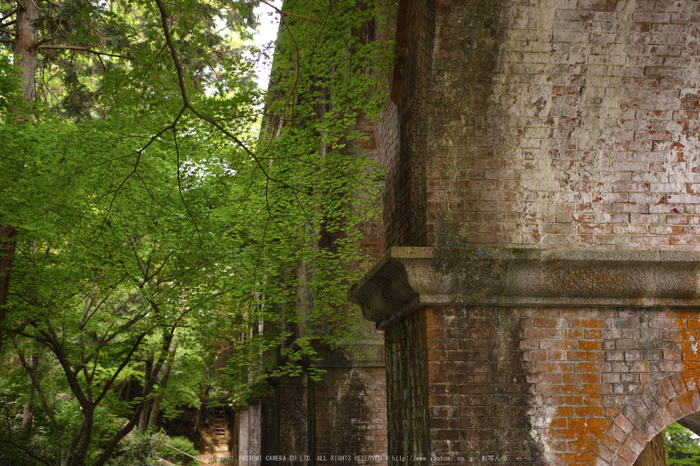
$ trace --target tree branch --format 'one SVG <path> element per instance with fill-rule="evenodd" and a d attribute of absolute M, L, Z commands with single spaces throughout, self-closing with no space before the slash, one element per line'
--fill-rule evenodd
<path fill-rule="evenodd" d="M 34 459 L 41 462 L 47 466 L 51 466 L 51 464 L 45 460 L 40 457 L 33 454 L 32 451 L 19 444 L 16 443 L 10 440 L 4 440 L 3 438 L 2 442 L 12 445 L 17 448 L 21 450 L 29 456 Z"/>
<path fill-rule="evenodd" d="M 102 55 L 126 59 L 130 60 L 134 60 L 137 58 L 133 56 L 114 54 L 95 50 L 88 47 L 76 46 L 63 46 L 43 45 L 39 45 L 37 49 L 44 50 L 65 50 L 80 51 L 84 51 L 98 55 Z"/>
<path fill-rule="evenodd" d="M 100 350 L 108 343 L 116 337 L 116 336 L 124 334 L 132 326 L 142 319 L 146 317 L 148 313 L 140 313 L 130 320 L 124 324 L 118 329 L 109 336 L 101 340 L 98 344 L 96 350 Z M 92 355 L 86 359 L 86 363 L 92 359 Z"/>
<path fill-rule="evenodd" d="M 59 443 L 62 453 L 64 452 L 66 447 L 52 409 L 47 402 L 44 392 L 34 370 L 31 367 L 26 361 L 21 351 L 18 354 L 21 364 L 25 369 L 29 377 L 32 384 L 39 395 L 40 400 L 49 420 L 49 423 Z"/>
<path fill-rule="evenodd" d="M 95 313 L 99 311 L 101 307 L 111 296 L 115 292 L 116 288 L 119 284 L 127 278 L 124 276 L 118 280 L 115 284 L 108 288 L 106 288 L 110 290 L 104 297 L 97 305 L 93 311 L 86 317 L 84 321 L 82 319 L 78 329 L 82 331 Z"/>
<path fill-rule="evenodd" d="M 53 41 L 53 40 L 57 39 L 57 36 L 48 36 L 36 42 L 29 47 L 32 48 L 37 48 L 43 44 L 47 42 Z"/>
<path fill-rule="evenodd" d="M 234 142 L 238 146 L 246 152 L 256 164 L 268 181 L 274 181 L 285 187 L 289 188 L 295 197 L 298 205 L 301 207 L 305 217 L 310 221 L 310 217 L 307 212 L 298 196 L 297 190 L 292 186 L 281 180 L 274 178 L 270 175 L 261 161 L 240 139 L 213 119 L 201 113 L 189 102 L 186 85 L 184 79 L 183 68 L 176 50 L 171 34 L 166 10 L 162 0 L 155 0 L 161 14 L 161 19 L 162 27 L 168 47 L 169 47 L 178 78 L 178 82 L 183 100 L 183 108 L 178 117 L 178 119 L 185 109 L 189 110 L 198 118 L 209 123 L 220 131 Z M 165 129 L 171 128 L 175 126 L 175 121 L 174 123 Z"/>
<path fill-rule="evenodd" d="M 101 402 L 104 397 L 111 388 L 114 382 L 122 371 L 130 361 L 134 353 L 140 345 L 146 335 L 145 333 L 138 336 L 136 343 L 132 347 L 124 359 L 111 378 L 106 382 L 104 387 L 102 391 L 95 400 L 94 404 L 97 405 Z"/>
<path fill-rule="evenodd" d="M 143 262 L 138 253 L 135 246 L 132 241 L 130 241 L 130 245 L 143 275 L 144 279 L 145 282 L 149 282 L 150 278 L 148 274 L 148 269 Z"/>
<path fill-rule="evenodd" d="M 154 270 L 152 276 L 156 276 L 162 271 L 172 254 L 172 251 L 167 254 L 167 255 L 163 260 L 162 264 Z M 150 259 L 149 257 L 149 261 L 150 263 Z"/>
<path fill-rule="evenodd" d="M 174 126 L 172 130 L 176 155 L 177 167 L 177 173 L 178 191 L 182 202 L 188 214 L 191 219 L 197 233 L 198 239 L 199 239 L 200 247 L 204 247 L 203 246 L 201 235 L 198 225 L 184 197 L 183 192 L 181 181 L 181 175 L 180 156 L 179 147 L 178 145 L 176 128 Z"/>
<path fill-rule="evenodd" d="M 108 219 L 116 200 L 117 196 L 125 184 L 133 175 L 137 173 L 142 154 L 147 148 L 163 134 L 175 125 L 176 125 L 186 108 L 183 107 L 174 120 L 172 124 L 164 128 L 156 134 L 152 136 L 147 144 L 136 152 L 137 156 L 133 169 L 122 181 L 113 194 L 109 207 L 100 227 L 100 232 L 90 246 L 98 240 L 102 234 L 105 226 L 108 222 Z M 87 251 L 90 248 L 86 248 Z"/>
<path fill-rule="evenodd" d="M 63 369 L 67 379 L 68 384 L 81 406 L 85 409 L 89 408 L 90 403 L 81 386 L 76 376 L 82 368 L 82 364 L 74 372 L 71 368 L 70 362 L 63 346 L 60 342 L 58 337 L 49 320 L 45 321 L 48 331 L 38 330 L 50 342 L 52 351 L 58 360 Z"/>
<path fill-rule="evenodd" d="M 1 24 L 8 18 L 17 13 L 18 9 L 16 8 L 12 10 L 0 19 L 0 24 Z"/>
<path fill-rule="evenodd" d="M 143 403 L 141 402 L 134 412 L 129 422 L 116 433 L 105 447 L 102 453 L 95 463 L 95 466 L 103 466 L 111 456 L 114 450 L 118 445 L 122 438 L 132 431 L 140 415 L 143 408 Z"/>

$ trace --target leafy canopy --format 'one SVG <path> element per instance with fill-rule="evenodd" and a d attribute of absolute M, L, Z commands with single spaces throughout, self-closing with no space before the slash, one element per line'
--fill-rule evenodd
<path fill-rule="evenodd" d="M 696 435 L 686 428 L 677 423 L 673 423 L 664 430 L 665 436 L 664 441 L 664 445 L 666 452 L 666 461 L 669 466 L 695 466 L 700 465 L 700 444 Z"/>
<path fill-rule="evenodd" d="M 313 360 L 317 344 L 336 345 L 358 339 L 357 316 L 345 307 L 347 285 L 359 277 L 362 260 L 360 223 L 377 214 L 377 167 L 354 148 L 361 139 L 357 120 L 380 113 L 383 82 L 381 68 L 391 64 L 389 45 L 364 41 L 358 32 L 370 21 L 384 21 L 373 1 L 286 2 L 271 91 L 264 95 L 252 81 L 253 64 L 243 45 L 252 23 L 252 3 L 191 0 L 41 3 L 37 89 L 40 101 L 24 102 L 9 49 L 0 53 L 0 223 L 17 230 L 6 319 L 0 323 L 3 379 L 0 392 L 7 429 L 0 458 L 19 464 L 36 460 L 53 464 L 106 464 L 125 434 L 148 425 L 149 412 L 176 415 L 182 404 L 198 405 L 206 388 L 213 397 L 240 402 L 268 375 L 296 374 Z M 36 412 L 31 432 L 20 424 L 28 406 Z M 0 17 L 11 17 L 13 5 L 4 3 Z M 228 35 L 216 29 L 226 23 Z"/>

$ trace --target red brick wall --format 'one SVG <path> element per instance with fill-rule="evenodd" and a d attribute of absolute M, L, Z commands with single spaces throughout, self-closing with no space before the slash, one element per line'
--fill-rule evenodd
<path fill-rule="evenodd" d="M 409 245 L 422 246 L 427 244 L 425 204 L 426 200 L 425 181 L 425 158 L 429 136 L 426 130 L 428 118 L 428 93 L 431 70 L 432 41 L 435 27 L 435 2 L 431 0 L 423 1 L 415 1 L 402 0 L 405 5 L 405 27 L 407 32 L 401 58 L 402 68 L 400 117 L 399 148 L 387 165 L 387 180 L 384 205 L 385 212 L 386 246 L 402 246 Z"/>
<path fill-rule="evenodd" d="M 428 436 L 430 457 L 475 458 L 477 463 L 488 463 L 489 454 L 507 464 L 607 464 L 617 457 L 617 464 L 632 464 L 646 442 L 670 423 L 700 409 L 697 380 L 700 361 L 697 312 L 692 311 L 643 309 L 459 308 L 424 308 L 386 330 L 387 340 L 391 422 L 390 455 L 419 454 Z"/>
<path fill-rule="evenodd" d="M 400 113 L 399 109 L 393 102 L 389 101 L 386 108 L 381 115 L 381 120 L 377 122 L 374 128 L 377 154 L 376 161 L 386 167 L 387 173 L 396 173 L 397 156 L 399 148 L 399 125 Z M 389 201 L 385 203 L 385 207 L 391 207 L 392 203 Z M 390 196 L 394 191 L 388 190 L 385 196 Z"/>
<path fill-rule="evenodd" d="M 400 105 L 400 146 L 389 161 L 385 208 L 386 244 L 401 246 L 524 246 L 550 248 L 627 248 L 696 249 L 700 243 L 700 189 L 696 187 L 700 177 L 700 104 L 700 76 L 697 71 L 696 1 L 602 0 L 449 0 L 407 0 Z"/>
<path fill-rule="evenodd" d="M 688 0 L 402 0 L 406 13 L 399 108 L 386 110 L 384 124 L 376 129 L 377 143 L 387 167 L 385 214 L 386 246 L 425 246 L 574 249 L 697 250 L 700 244 L 700 102 L 698 2 Z M 673 420 L 700 409 L 695 372 L 697 368 L 697 317 L 694 312 L 657 309 L 427 308 L 386 329 L 390 435 L 390 454 L 409 455 L 425 452 L 489 463 L 482 455 L 507 456 L 506 464 L 630 464 L 647 441 Z"/>
<path fill-rule="evenodd" d="M 388 394 L 389 426 L 389 455 L 397 457 L 427 456 L 430 451 L 429 429 L 430 425 L 430 407 L 427 403 L 428 385 L 428 376 L 426 360 L 426 341 L 427 335 L 424 311 L 419 311 L 385 330 L 386 371 Z M 446 415 L 457 415 L 459 408 L 455 407 L 446 410 L 436 407 L 438 413 Z M 446 374 L 445 377 L 454 377 Z"/>
<path fill-rule="evenodd" d="M 355 128 L 358 133 L 364 140 L 358 141 L 352 146 L 356 154 L 365 156 L 371 160 L 381 165 L 385 165 L 385 158 L 382 151 L 378 149 L 376 136 L 378 132 L 375 127 L 384 125 L 383 121 L 378 124 L 374 118 L 368 118 L 365 116 L 359 120 Z M 368 268 L 382 256 L 384 252 L 384 229 L 380 217 L 363 222 L 360 226 L 363 236 L 363 240 L 361 245 L 363 253 L 368 256 L 369 261 L 361 266 L 364 268 Z M 380 130 L 381 141 L 385 144 L 387 139 Z"/>
<path fill-rule="evenodd" d="M 400 110 L 392 101 L 388 101 L 387 106 L 381 116 L 381 120 L 375 125 L 375 138 L 377 146 L 377 162 L 386 168 L 386 186 L 383 192 L 382 200 L 383 204 L 383 227 L 386 232 L 384 247 L 388 248 L 394 245 L 399 245 L 398 238 L 402 233 L 395 228 L 397 224 L 406 222 L 409 218 L 401 218 L 407 214 L 395 210 L 401 204 L 406 204 L 408 194 L 402 187 L 411 181 L 405 177 L 399 177 L 399 170 L 405 170 L 399 162 L 400 139 L 399 138 L 401 114 Z"/>

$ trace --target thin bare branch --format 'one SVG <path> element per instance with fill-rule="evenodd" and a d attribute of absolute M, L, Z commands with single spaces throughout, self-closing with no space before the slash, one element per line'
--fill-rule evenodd
<path fill-rule="evenodd" d="M 81 51 L 85 51 L 99 56 L 100 55 L 122 58 L 135 61 L 136 57 L 127 55 L 114 54 L 95 50 L 88 47 L 76 46 L 63 46 L 43 45 L 39 45 L 37 49 L 44 50 L 62 50 Z"/>
<path fill-rule="evenodd" d="M 36 42 L 29 47 L 31 49 L 39 47 L 43 44 L 47 42 L 50 42 L 58 38 L 56 37 L 58 36 L 48 36 Z"/>

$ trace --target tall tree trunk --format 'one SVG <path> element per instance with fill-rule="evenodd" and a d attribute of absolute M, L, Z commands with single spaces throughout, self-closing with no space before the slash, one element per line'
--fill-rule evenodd
<path fill-rule="evenodd" d="M 196 416 L 194 429 L 195 433 L 199 433 L 201 429 L 202 425 L 202 404 L 200 401 L 200 404 L 196 412 Z M 200 395 L 200 400 L 204 399 L 206 395 L 206 389 L 203 389 L 201 397 Z"/>
<path fill-rule="evenodd" d="M 153 357 L 151 354 L 146 361 L 146 364 L 144 378 L 144 392 L 142 395 L 145 399 L 151 391 L 147 388 L 153 387 L 154 383 L 153 379 L 157 375 L 153 373 Z M 148 416 L 150 403 L 150 399 L 142 402 L 142 409 L 140 415 L 138 426 L 138 431 L 141 433 L 145 433 L 148 425 Z M 146 391 L 150 392 L 146 393 Z"/>
<path fill-rule="evenodd" d="M 71 462 L 71 466 L 83 466 L 88 453 L 93 431 L 94 415 L 94 405 L 92 405 L 83 411 L 84 418 L 78 433 L 79 443 Z"/>
<path fill-rule="evenodd" d="M 174 363 L 174 359 L 176 354 L 177 344 L 175 344 L 173 349 L 169 355 L 167 363 L 164 369 L 163 375 L 159 384 L 159 388 L 163 390 L 167 388 L 168 381 L 171 370 Z M 160 406 L 164 394 L 162 391 L 154 400 L 153 406 L 151 410 L 148 422 L 147 429 L 155 426 L 158 417 Z"/>
<path fill-rule="evenodd" d="M 38 41 L 38 31 L 35 24 L 39 16 L 38 0 L 17 0 L 18 7 L 16 29 L 16 36 L 14 46 L 14 54 L 22 56 L 16 64 L 23 69 L 22 77 L 23 81 L 22 87 L 25 99 L 33 101 L 36 95 L 35 76 L 38 63 L 38 51 L 36 44 Z"/>
<path fill-rule="evenodd" d="M 194 428 L 194 432 L 197 433 L 200 431 L 201 423 L 201 416 L 202 418 L 201 411 L 201 404 L 196 411 L 196 416 Z"/>
<path fill-rule="evenodd" d="M 35 389 L 30 379 L 30 387 L 29 398 L 26 402 L 24 408 L 23 414 L 22 425 L 21 429 L 23 434 L 29 434 L 31 430 L 32 426 L 33 417 L 34 411 L 34 405 Z M 39 359 L 38 355 L 30 355 L 29 365 L 30 364 L 32 370 L 36 373 L 38 366 Z"/>
<path fill-rule="evenodd" d="M 35 101 L 36 93 L 36 72 L 38 64 L 38 50 L 36 46 L 38 39 L 38 31 L 35 24 L 39 16 L 38 0 L 17 0 L 16 34 L 13 53 L 20 58 L 15 64 L 23 69 L 21 77 L 23 81 L 22 87 L 26 101 Z M 17 232 L 11 225 L 0 226 L 0 320 L 4 320 L 9 286 L 10 276 L 15 246 L 13 239 Z"/>
<path fill-rule="evenodd" d="M 0 320 L 4 320 L 5 316 L 5 306 L 7 302 L 9 287 L 10 274 L 15 246 L 13 239 L 18 231 L 9 226 L 0 227 Z"/>
<path fill-rule="evenodd" d="M 662 432 L 656 436 L 649 442 L 647 444 L 635 462 L 633 466 L 667 466 L 663 441 L 663 437 L 664 433 Z"/>

